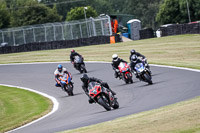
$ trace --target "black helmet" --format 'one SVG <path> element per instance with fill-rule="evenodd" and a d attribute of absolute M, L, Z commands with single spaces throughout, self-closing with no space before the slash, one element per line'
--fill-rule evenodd
<path fill-rule="evenodd" d="M 62 72 L 63 67 L 60 63 L 58 66 L 58 71 L 61 72 Z"/>
<path fill-rule="evenodd" d="M 134 63 L 136 63 L 138 59 L 136 55 L 134 55 L 131 57 L 131 61 Z"/>
<path fill-rule="evenodd" d="M 135 54 L 136 52 L 133 48 L 130 52 L 131 54 Z"/>
<path fill-rule="evenodd" d="M 87 83 L 89 79 L 90 78 L 86 75 L 88 74 L 83 74 L 80 79 L 81 79 L 82 82 Z"/>

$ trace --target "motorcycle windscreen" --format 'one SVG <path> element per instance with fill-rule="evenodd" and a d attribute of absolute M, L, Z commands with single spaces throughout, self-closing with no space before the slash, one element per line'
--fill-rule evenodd
<path fill-rule="evenodd" d="M 119 69 L 122 69 L 126 67 L 125 64 L 126 63 L 121 62 L 118 66 Z"/>
<path fill-rule="evenodd" d="M 143 63 L 137 63 L 135 66 L 135 70 L 139 72 L 142 72 L 144 70 L 144 66 Z"/>
<path fill-rule="evenodd" d="M 88 85 L 88 89 L 91 90 L 92 89 L 96 86 L 100 86 L 100 84 L 96 82 L 90 82 Z"/>

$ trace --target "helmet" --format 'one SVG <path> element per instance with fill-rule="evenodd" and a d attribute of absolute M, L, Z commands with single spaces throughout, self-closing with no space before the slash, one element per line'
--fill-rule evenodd
<path fill-rule="evenodd" d="M 82 82 L 87 83 L 89 79 L 88 75 L 87 74 L 83 74 L 80 79 L 81 79 Z"/>
<path fill-rule="evenodd" d="M 132 54 L 135 54 L 136 51 L 133 49 L 129 52 Z"/>
<path fill-rule="evenodd" d="M 136 63 L 138 59 L 136 55 L 134 55 L 131 57 L 131 61 L 134 63 Z"/>
<path fill-rule="evenodd" d="M 61 72 L 63 68 L 63 67 L 60 63 L 58 66 L 58 71 Z"/>
<path fill-rule="evenodd" d="M 113 61 L 117 61 L 119 59 L 117 54 L 114 54 L 112 55 Z"/>
<path fill-rule="evenodd" d="M 71 53 L 74 53 L 76 51 L 73 49 L 72 48 Z"/>

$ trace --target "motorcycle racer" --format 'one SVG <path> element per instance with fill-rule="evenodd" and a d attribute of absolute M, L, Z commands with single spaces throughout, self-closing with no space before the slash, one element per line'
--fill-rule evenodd
<path fill-rule="evenodd" d="M 129 60 L 131 61 L 131 57 L 134 56 L 138 57 L 136 58 L 141 57 L 145 64 L 147 64 L 147 68 L 150 68 L 147 62 L 147 61 L 146 57 L 138 52 L 135 51 L 137 50 L 132 49 L 130 52 Z"/>
<path fill-rule="evenodd" d="M 75 56 L 78 56 L 84 59 L 85 58 L 81 57 L 83 56 L 78 53 L 74 51 L 76 50 L 72 49 L 71 51 L 70 58 L 71 63 L 73 64 L 76 69 L 76 63 L 74 63 Z M 83 63 L 84 65 L 84 62 Z"/>
<path fill-rule="evenodd" d="M 120 74 L 119 71 L 118 67 L 121 62 L 128 63 L 126 61 L 120 58 L 119 58 L 117 54 L 113 54 L 112 57 L 112 64 L 111 64 L 113 68 L 113 69 L 115 72 L 114 76 L 115 74 L 115 78 L 118 78 Z"/>
<path fill-rule="evenodd" d="M 91 82 L 95 82 L 100 83 L 103 87 L 107 88 L 108 92 L 109 91 L 114 95 L 116 95 L 116 93 L 110 89 L 109 85 L 105 82 L 104 82 L 101 80 L 94 77 L 90 77 L 92 78 L 88 77 L 88 75 L 87 74 L 83 74 L 80 78 L 83 83 L 82 86 L 82 88 L 87 96 L 89 97 L 89 103 L 93 103 L 94 102 L 92 98 L 91 100 L 91 98 L 88 93 L 89 93 L 88 86 L 89 83 Z"/>
<path fill-rule="evenodd" d="M 57 67 L 57 68 L 54 72 L 56 84 L 55 86 L 58 87 L 62 87 L 60 88 L 64 89 L 64 85 L 60 82 L 59 77 L 64 75 L 64 73 L 65 73 L 71 76 L 71 74 L 66 70 L 68 69 L 64 68 L 63 67 L 60 63 Z"/>

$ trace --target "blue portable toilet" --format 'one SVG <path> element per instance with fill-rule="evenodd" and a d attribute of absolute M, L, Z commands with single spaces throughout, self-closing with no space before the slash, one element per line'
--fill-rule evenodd
<path fill-rule="evenodd" d="M 130 20 L 127 22 L 128 32 L 130 36 L 131 39 L 134 40 L 139 40 L 140 38 L 140 32 L 139 32 L 141 29 L 141 21 L 137 19 L 134 19 Z"/>

